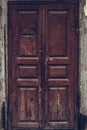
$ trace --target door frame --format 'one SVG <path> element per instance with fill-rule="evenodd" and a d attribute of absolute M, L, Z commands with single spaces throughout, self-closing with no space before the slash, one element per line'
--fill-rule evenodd
<path fill-rule="evenodd" d="M 75 32 L 76 36 L 75 34 L 76 38 L 75 36 L 76 41 L 76 45 L 75 52 L 77 54 L 75 58 L 75 75 L 76 77 L 74 78 L 78 79 L 76 81 L 77 87 L 75 89 L 75 110 L 76 114 L 75 119 L 77 121 L 75 125 L 75 130 L 78 130 L 78 123 L 79 107 L 79 0 L 60 0 L 62 1 L 58 0 L 50 0 L 52 1 L 46 0 L 41 1 L 43 0 L 35 0 L 37 1 L 29 0 L 31 1 L 25 0 L 18 0 L 20 1 L 16 0 L 15 1 L 13 0 L 8 0 L 8 16 L 7 31 L 8 43 L 7 52 L 8 50 L 7 55 L 8 55 L 7 59 L 7 63 L 6 61 L 8 67 L 8 71 L 7 71 L 8 73 L 6 77 L 7 77 L 7 81 L 6 81 L 8 85 L 7 86 L 7 94 L 6 92 L 7 98 L 7 128 L 9 124 L 8 122 L 8 118 L 9 106 L 9 95 L 8 97 L 9 93 L 9 88 L 8 90 L 10 82 L 9 79 L 9 74 L 10 76 L 9 71 L 9 53 L 10 55 L 9 50 L 10 35 L 9 32 L 10 25 L 9 14 L 10 8 L 12 4 L 18 4 L 22 3 L 25 4 L 23 3 L 34 4 L 35 6 L 36 2 L 38 4 L 46 4 L 50 3 L 55 4 L 61 4 L 65 3 L 74 4 L 75 8 L 75 16 L 76 20 L 75 18 L 76 22 Z"/>

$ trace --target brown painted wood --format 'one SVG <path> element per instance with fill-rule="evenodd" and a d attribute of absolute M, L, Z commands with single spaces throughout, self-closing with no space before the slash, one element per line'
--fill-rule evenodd
<path fill-rule="evenodd" d="M 54 127 L 52 126 L 63 128 L 73 128 L 74 126 L 74 85 L 75 81 L 74 76 L 74 69 L 75 65 L 74 60 L 75 62 L 74 56 L 75 58 L 74 47 L 75 47 L 73 43 L 74 43 L 74 32 L 73 28 L 74 14 L 74 6 L 72 5 L 48 5 L 50 6 L 46 6 L 46 25 L 45 29 L 46 31 L 46 62 L 46 73 L 47 81 L 46 85 L 47 89 L 46 93 L 47 95 L 46 105 L 47 103 L 46 110 L 48 119 L 47 124 L 50 127 Z M 60 62 L 58 61 L 61 60 Z M 68 63 L 66 62 L 69 61 Z"/>
<path fill-rule="evenodd" d="M 8 130 L 29 130 L 38 128 L 42 129 L 57 129 L 76 130 L 77 120 L 75 120 L 77 110 L 78 106 L 76 106 L 76 98 L 77 78 L 76 74 L 77 63 L 76 59 L 77 55 L 77 46 L 75 30 L 75 25 L 76 25 L 75 21 L 76 17 L 75 12 L 75 8 L 74 4 L 52 4 L 48 2 L 48 3 L 31 4 L 27 3 L 20 4 L 14 3 L 9 4 L 9 23 L 10 25 L 8 29 L 9 37 L 9 45 L 8 49 L 9 54 L 8 58 L 9 62 L 8 66 L 9 72 L 9 76 L 8 97 L 9 95 L 8 104 Z"/>

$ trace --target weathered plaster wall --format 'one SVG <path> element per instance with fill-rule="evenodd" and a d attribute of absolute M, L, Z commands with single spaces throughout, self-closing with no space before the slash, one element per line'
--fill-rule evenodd
<path fill-rule="evenodd" d="M 84 8 L 85 16 L 87 16 L 87 0 L 86 1 Z"/>
<path fill-rule="evenodd" d="M 4 130 L 2 129 L 4 124 L 3 125 L 4 121 L 3 118 L 4 120 L 4 109 L 5 95 L 5 85 L 6 87 L 5 82 L 5 45 L 4 34 L 4 30 L 6 22 L 6 10 L 7 12 L 6 5 L 6 1 L 4 0 L 0 0 L 0 130 Z"/>
<path fill-rule="evenodd" d="M 80 26 L 80 73 L 79 71 L 80 75 L 80 82 L 79 80 L 80 88 L 80 112 L 82 115 L 80 124 L 83 124 L 80 126 L 84 127 L 80 130 L 87 130 L 87 0 L 80 0 L 80 14 L 79 12 L 80 20 L 79 18 Z"/>
<path fill-rule="evenodd" d="M 80 92 L 81 96 L 80 107 L 80 111 L 83 115 L 87 115 L 87 101 L 86 103 L 87 99 L 87 19 L 86 12 L 87 14 L 86 10 L 87 10 L 86 8 L 85 9 L 84 11 L 84 6 L 85 2 L 84 1 L 80 1 L 80 55 L 81 53 L 80 58 Z M 85 7 L 86 7 L 87 7 L 86 5 Z"/>
<path fill-rule="evenodd" d="M 80 95 L 81 93 L 80 100 L 81 98 L 80 103 L 80 111 L 82 115 L 86 115 L 87 117 L 87 15 L 86 17 L 84 12 L 87 13 L 87 7 L 86 5 L 85 11 L 84 10 L 84 6 L 87 0 L 86 1 L 84 0 L 80 0 L 80 78 L 79 82 L 80 86 Z M 4 68 L 7 68 L 7 65 L 5 64 L 5 60 L 7 56 L 7 40 L 6 36 L 7 20 L 7 0 L 0 0 L 0 130 L 3 130 L 4 128 L 4 108 L 3 104 L 6 100 L 6 89 L 7 85 L 6 82 L 6 78 L 5 74 L 7 71 L 8 70 Z M 85 126 L 84 130 L 87 130 L 87 122 L 86 120 Z"/>

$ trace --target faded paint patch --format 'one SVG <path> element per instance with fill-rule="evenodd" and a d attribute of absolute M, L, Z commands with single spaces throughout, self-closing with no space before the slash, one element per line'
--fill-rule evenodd
<path fill-rule="evenodd" d="M 85 3 L 84 10 L 85 16 L 87 16 L 87 0 L 86 1 L 86 5 Z"/>

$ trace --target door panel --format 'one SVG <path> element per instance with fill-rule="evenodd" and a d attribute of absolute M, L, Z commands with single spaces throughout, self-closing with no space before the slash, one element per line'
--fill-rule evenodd
<path fill-rule="evenodd" d="M 18 105 L 19 105 L 18 109 L 19 107 L 18 113 L 19 111 L 19 119 L 20 123 L 22 121 L 35 121 L 37 118 L 37 92 L 36 88 L 29 88 L 31 87 L 24 89 L 26 88 L 23 88 L 19 89 L 19 94 L 18 92 L 19 98 Z"/>
<path fill-rule="evenodd" d="M 49 105 L 50 112 L 49 110 L 50 120 L 53 121 L 58 121 L 56 120 L 61 121 L 67 121 L 68 119 L 69 114 L 68 116 L 67 114 L 68 106 L 68 91 L 66 86 L 66 88 L 64 87 L 60 88 L 62 87 L 57 88 L 55 87 L 50 87 L 48 95 Z"/>
<path fill-rule="evenodd" d="M 19 11 L 18 16 L 18 24 L 19 24 L 18 26 L 20 35 L 19 42 L 20 42 L 19 49 L 19 55 L 22 56 L 36 56 L 37 54 L 37 46 L 36 48 L 37 44 L 37 31 L 38 27 L 37 29 L 38 23 L 37 24 L 38 20 L 38 15 L 37 13 L 39 12 L 35 11 L 31 11 L 32 10 L 28 11 Z"/>
<path fill-rule="evenodd" d="M 72 61 L 76 60 L 73 58 L 75 57 L 74 46 L 74 38 L 75 40 L 74 33 L 73 23 L 74 19 L 74 6 L 72 5 L 48 5 L 50 6 L 46 6 L 46 48 L 46 58 L 45 62 L 46 66 L 45 65 L 46 73 L 45 71 L 46 77 L 46 86 L 45 86 L 47 91 L 45 92 L 46 98 L 46 106 L 45 111 L 47 115 L 46 116 L 46 126 L 48 127 L 52 127 L 59 128 L 57 127 L 64 128 L 73 128 L 74 126 L 74 112 L 75 114 L 74 105 L 74 99 L 73 95 L 75 94 L 74 92 L 74 88 L 75 78 L 74 80 L 75 75 L 74 71 L 75 65 Z"/>
<path fill-rule="evenodd" d="M 75 98 L 76 100 L 76 95 L 75 91 L 77 86 L 76 81 L 77 77 L 75 71 L 77 66 L 76 61 L 76 39 L 74 27 L 75 27 L 75 8 L 74 4 L 54 4 L 42 2 L 35 4 L 23 3 L 25 4 L 19 3 L 21 4 L 15 2 L 14 4 L 10 4 L 9 10 L 9 21 L 10 25 L 9 30 L 9 65 L 8 63 L 9 69 L 9 85 L 8 89 L 9 93 L 8 118 L 8 130 L 27 130 L 46 129 L 50 130 L 51 129 L 56 130 L 54 129 L 76 130 L 75 127 L 77 121 L 75 121 L 76 103 Z"/>
<path fill-rule="evenodd" d="M 58 8 L 57 10 L 48 10 L 47 14 L 48 13 L 47 17 L 48 15 L 48 22 L 49 20 L 48 25 L 48 32 L 49 36 L 48 36 L 50 40 L 49 41 L 49 46 L 48 44 L 49 50 L 49 56 L 65 56 L 67 53 L 67 43 L 66 38 L 67 32 L 66 28 L 67 30 L 67 22 L 66 24 L 67 20 L 67 13 L 66 9 L 65 11 L 59 10 L 58 12 Z"/>

